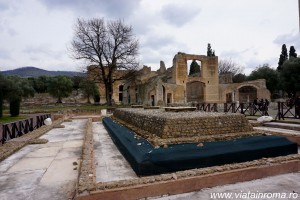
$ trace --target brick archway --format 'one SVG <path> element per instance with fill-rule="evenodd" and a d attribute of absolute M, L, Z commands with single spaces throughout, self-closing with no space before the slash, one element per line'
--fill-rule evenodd
<path fill-rule="evenodd" d="M 238 89 L 239 95 L 239 102 L 242 103 L 249 102 L 253 102 L 257 97 L 257 88 L 251 85 L 246 85 L 244 86 L 243 86 Z"/>

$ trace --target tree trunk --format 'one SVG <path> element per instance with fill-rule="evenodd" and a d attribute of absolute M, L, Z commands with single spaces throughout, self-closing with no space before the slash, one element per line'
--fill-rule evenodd
<path fill-rule="evenodd" d="M 108 106 L 111 106 L 112 104 L 112 100 L 113 88 L 111 83 L 110 82 L 106 82 L 105 84 L 106 96 L 106 101 Z"/>
<path fill-rule="evenodd" d="M 90 104 L 91 104 L 90 97 L 90 95 L 87 95 L 87 103 Z"/>
<path fill-rule="evenodd" d="M 57 103 L 62 103 L 62 98 L 60 97 L 58 97 L 58 99 Z"/>
<path fill-rule="evenodd" d="M 3 94 L 1 88 L 0 91 L 0 119 L 3 115 Z"/>
<path fill-rule="evenodd" d="M 110 105 L 111 101 L 110 103 L 109 93 L 108 86 L 108 82 L 106 81 L 104 81 L 105 88 L 105 92 L 106 104 L 109 105 Z"/>
<path fill-rule="evenodd" d="M 14 117 L 19 116 L 20 109 L 20 105 L 21 99 L 19 98 L 13 98 L 15 99 L 11 99 L 10 102 L 10 111 L 11 117 Z"/>

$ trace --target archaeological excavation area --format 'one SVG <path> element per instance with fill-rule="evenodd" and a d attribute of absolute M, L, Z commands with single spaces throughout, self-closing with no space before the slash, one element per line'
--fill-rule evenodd
<path fill-rule="evenodd" d="M 35 199 L 134 199 L 153 198 L 162 200 L 166 198 L 176 199 L 176 195 L 191 192 L 196 192 L 197 198 L 193 197 L 187 199 L 209 199 L 209 194 L 205 188 L 211 188 L 208 191 L 227 191 L 228 186 L 233 191 L 244 189 L 266 191 L 296 191 L 299 186 L 300 157 L 298 153 L 298 144 L 265 130 L 254 129 L 244 115 L 238 114 L 203 112 L 187 108 L 176 108 L 138 107 L 136 108 L 124 108 L 115 110 L 113 114 L 75 114 L 69 113 L 65 115 L 53 116 L 54 120 L 52 125 L 42 127 L 2 146 L 12 147 L 11 152 L 6 152 L 8 157 L 0 162 L 0 182 L 1 188 L 0 195 L 1 199 L 19 199 L 26 196 Z"/>
<path fill-rule="evenodd" d="M 298 149 L 297 144 L 289 141 L 284 137 L 269 135 L 265 135 L 254 130 L 248 121 L 243 115 L 237 114 L 212 113 L 198 112 L 167 112 L 162 109 L 155 110 L 133 109 L 119 109 L 114 112 L 114 121 L 110 118 L 104 118 L 103 123 L 116 145 L 131 165 L 138 175 L 150 175 L 174 172 L 183 170 L 208 167 L 234 163 L 239 163 L 264 158 L 297 154 Z M 125 122 L 142 130 L 138 136 L 127 128 L 117 123 L 119 119 Z M 194 141 L 189 141 L 185 138 L 193 138 Z M 172 144 L 173 140 L 177 144 Z"/>
<path fill-rule="evenodd" d="M 98 178 L 92 182 L 90 177 L 86 176 L 86 180 L 90 180 L 90 184 L 79 184 L 78 199 L 134 199 L 184 193 L 211 187 L 258 179 L 276 175 L 299 171 L 299 162 L 298 145 L 281 136 L 272 135 L 266 131 L 260 131 L 253 128 L 244 115 L 238 114 L 212 113 L 206 113 L 199 111 L 171 111 L 167 109 L 124 108 L 115 110 L 112 116 L 102 118 L 102 124 L 118 151 L 127 161 L 127 168 L 131 168 L 134 172 L 121 169 L 115 170 L 121 172 L 123 176 L 116 172 L 118 178 Z M 98 165 L 100 161 L 95 151 L 90 157 L 96 158 Z M 100 176 L 104 168 L 95 172 L 95 177 Z M 98 141 L 90 141 L 87 143 L 94 143 Z"/>

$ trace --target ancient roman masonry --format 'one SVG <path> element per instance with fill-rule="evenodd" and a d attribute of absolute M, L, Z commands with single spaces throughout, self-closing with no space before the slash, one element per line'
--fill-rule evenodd
<path fill-rule="evenodd" d="M 233 83 L 231 74 L 219 75 L 218 68 L 218 56 L 208 56 L 183 53 L 179 52 L 174 56 L 172 66 L 167 69 L 163 61 L 160 61 L 160 68 L 156 71 L 152 71 L 151 67 L 145 66 L 137 73 L 135 79 L 121 80 L 114 82 L 113 87 L 112 100 L 117 104 L 138 104 L 148 106 L 158 106 L 185 105 L 194 102 L 216 103 L 235 102 L 252 102 L 257 98 L 270 99 L 270 93 L 266 87 L 266 83 L 264 79 L 239 83 Z M 197 61 L 200 66 L 200 72 L 189 74 L 188 69 L 188 61 Z M 88 76 L 93 80 L 100 75 L 98 67 L 90 66 L 88 69 Z M 99 78 L 99 84 L 101 103 L 105 103 L 105 87 Z M 121 76 L 124 71 L 116 71 L 116 76 Z"/>
<path fill-rule="evenodd" d="M 262 158 L 282 156 L 297 153 L 297 144 L 289 141 L 284 137 L 265 135 L 258 131 L 254 131 L 251 125 L 247 120 L 244 115 L 238 114 L 210 113 L 198 111 L 176 112 L 168 112 L 164 109 L 124 108 L 115 110 L 113 114 L 113 120 L 110 118 L 104 118 L 103 123 L 115 144 L 127 160 L 138 175 L 151 175 L 178 171 L 183 170 L 235 163 L 244 162 Z"/>
<path fill-rule="evenodd" d="M 253 129 L 251 125 L 248 121 L 243 115 L 235 113 L 231 114 L 221 113 L 210 113 L 197 111 L 191 112 L 173 113 L 175 112 L 166 112 L 162 109 L 153 110 L 135 109 L 129 109 L 126 108 L 122 109 L 117 109 L 113 115 L 117 118 L 125 122 L 141 129 L 149 132 L 163 139 L 170 138 L 204 136 L 219 135 L 231 133 L 239 133 L 253 131 Z"/>

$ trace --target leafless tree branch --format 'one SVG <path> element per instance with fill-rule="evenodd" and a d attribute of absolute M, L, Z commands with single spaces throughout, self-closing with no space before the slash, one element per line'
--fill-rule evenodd
<path fill-rule="evenodd" d="M 96 71 L 98 76 L 92 78 L 104 83 L 106 92 L 106 99 L 108 104 L 111 104 L 111 95 L 113 91 L 113 87 L 112 85 L 115 81 L 124 79 L 134 75 L 139 65 L 137 59 L 139 44 L 138 40 L 134 36 L 132 27 L 124 24 L 122 20 L 111 21 L 105 22 L 103 18 L 95 18 L 88 20 L 78 19 L 75 28 L 75 35 L 72 44 L 72 51 L 75 59 L 83 59 L 89 62 L 91 66 L 90 66 L 89 70 Z"/>

